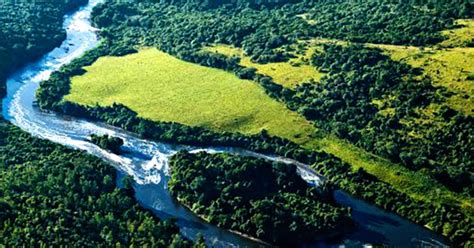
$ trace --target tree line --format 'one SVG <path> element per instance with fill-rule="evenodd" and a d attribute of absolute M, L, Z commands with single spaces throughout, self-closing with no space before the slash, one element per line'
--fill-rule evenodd
<path fill-rule="evenodd" d="M 317 1 L 309 0 L 268 7 L 264 4 L 259 8 L 253 8 L 247 4 L 221 5 L 222 1 L 214 2 L 217 6 L 204 8 L 188 3 L 200 2 L 204 5 L 212 1 L 162 1 L 158 3 L 146 0 L 137 0 L 135 4 L 121 3 L 110 0 L 105 4 L 98 6 L 95 11 L 93 21 L 102 28 L 102 35 L 125 47 L 132 45 L 156 46 L 161 50 L 184 59 L 183 55 L 198 53 L 202 46 L 208 44 L 222 43 L 242 48 L 254 62 L 271 62 L 284 61 L 292 57 L 291 51 L 286 51 L 286 46 L 295 43 L 299 40 L 323 37 L 350 41 L 423 46 L 435 44 L 445 39 L 439 31 L 454 28 L 454 19 L 474 18 L 473 5 L 470 0 L 443 1 L 400 1 L 378 0 L 363 1 L 347 0 L 339 1 L 325 0 Z M 280 1 L 267 1 L 275 3 Z"/>

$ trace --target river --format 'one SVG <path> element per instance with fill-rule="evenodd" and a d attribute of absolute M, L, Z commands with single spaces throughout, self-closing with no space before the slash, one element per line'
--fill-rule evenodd
<path fill-rule="evenodd" d="M 39 60 L 24 67 L 11 75 L 7 82 L 7 95 L 3 100 L 3 117 L 12 123 L 35 136 L 77 149 L 83 150 L 108 161 L 116 167 L 119 178 L 125 175 L 131 175 L 135 180 L 134 186 L 136 199 L 142 206 L 151 210 L 160 218 L 176 218 L 182 234 L 193 240 L 200 232 L 209 244 L 216 247 L 255 247 L 259 244 L 204 222 L 173 199 L 167 190 L 168 172 L 168 158 L 183 148 L 190 151 L 227 152 L 248 156 L 260 157 L 276 161 L 297 164 L 299 173 L 307 182 L 315 186 L 324 179 L 305 165 L 292 160 L 274 156 L 269 156 L 239 149 L 220 147 L 200 148 L 168 144 L 141 139 L 132 134 L 110 126 L 51 113 L 41 112 L 35 104 L 35 93 L 41 81 L 47 79 L 51 73 L 99 44 L 96 30 L 89 21 L 92 9 L 102 0 L 90 0 L 88 5 L 71 14 L 65 16 L 64 27 L 67 32 L 67 37 L 60 47 L 56 48 Z M 358 226 L 355 232 L 348 234 L 338 240 L 309 244 L 304 247 L 338 247 L 342 244 L 346 247 L 362 247 L 372 244 L 385 244 L 392 247 L 446 247 L 446 240 L 425 228 L 352 197 L 341 191 L 337 191 L 333 194 L 339 204 L 351 207 L 353 217 Z M 125 155 L 117 155 L 101 149 L 87 140 L 91 134 L 106 134 L 122 138 L 125 142 L 124 147 Z"/>

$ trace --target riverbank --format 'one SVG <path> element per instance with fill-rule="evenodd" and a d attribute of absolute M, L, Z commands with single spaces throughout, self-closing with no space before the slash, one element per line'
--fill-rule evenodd
<path fill-rule="evenodd" d="M 243 238 L 248 239 L 253 241 L 257 244 L 261 245 L 261 247 L 270 247 L 273 246 L 269 243 L 263 240 L 250 235 L 245 233 L 240 232 L 235 230 L 229 229 L 225 229 L 225 230 L 235 234 Z M 191 206 L 187 205 L 183 200 L 178 197 L 179 198 L 175 198 L 175 200 L 189 211 L 192 212 L 203 221 L 210 223 L 209 219 L 206 218 L 206 216 L 199 214 L 198 214 L 192 210 Z"/>

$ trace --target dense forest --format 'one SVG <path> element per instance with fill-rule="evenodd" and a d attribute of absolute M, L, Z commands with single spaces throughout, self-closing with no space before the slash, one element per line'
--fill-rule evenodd
<path fill-rule="evenodd" d="M 171 220 L 161 221 L 150 212 L 139 207 L 133 196 L 132 180 L 128 178 L 124 183 L 124 189 L 116 189 L 116 172 L 115 168 L 92 156 L 32 137 L 12 125 L 0 122 L 0 207 L 0 246 L 13 247 L 36 246 L 68 246 L 72 244 L 85 247 L 115 246 L 192 247 L 191 243 L 180 236 L 179 229 Z"/>
<path fill-rule="evenodd" d="M 294 3 L 302 1 L 300 0 L 229 0 L 213 1 L 207 0 L 203 1 L 199 0 L 164 0 L 164 2 L 171 4 L 175 4 L 181 7 L 190 8 L 195 8 L 203 10 L 207 9 L 211 9 L 219 7 L 243 7 L 260 8 L 264 8 L 280 6 L 289 3 Z"/>
<path fill-rule="evenodd" d="M 119 154 L 123 151 L 121 151 L 121 147 L 124 143 L 123 139 L 120 138 L 107 135 L 97 135 L 93 134 L 89 137 L 92 143 L 97 145 L 102 148 L 113 152 L 114 153 Z"/>
<path fill-rule="evenodd" d="M 60 44 L 65 39 L 65 32 L 62 28 L 64 14 L 86 3 L 88 0 L 76 0 L 74 1 L 44 1 L 40 4 L 35 4 L 30 1 L 19 1 L 16 3 L 9 3 L 9 1 L 1 1 L 0 6 L 0 97 L 5 93 L 5 81 L 9 73 L 20 66 L 32 61 L 40 57 Z"/>
<path fill-rule="evenodd" d="M 351 225 L 349 210 L 335 205 L 331 200 L 332 193 L 326 185 L 318 189 L 311 187 L 298 175 L 296 166 L 278 163 L 272 163 L 262 159 L 235 156 L 226 154 L 210 154 L 204 153 L 192 154 L 185 152 L 180 152 L 172 157 L 170 161 L 171 178 L 169 182 L 169 186 L 171 193 L 174 197 L 210 222 L 224 228 L 238 231 L 274 244 L 287 245 L 312 241 L 317 239 L 342 233 L 350 229 Z"/>
<path fill-rule="evenodd" d="M 139 44 L 158 47 L 159 49 L 184 59 L 193 61 L 197 51 L 205 44 L 223 43 L 240 47 L 255 61 L 264 62 L 287 60 L 292 54 L 279 47 L 293 43 L 299 40 L 317 37 L 336 38 L 351 41 L 411 45 L 430 45 L 445 39 L 437 32 L 454 26 L 453 19 L 474 17 L 473 4 L 470 0 L 446 1 L 394 1 L 382 0 L 360 1 L 302 1 L 273 8 L 266 8 L 264 3 L 257 9 L 241 4 L 234 7 L 204 8 L 194 7 L 183 8 L 179 4 L 198 1 L 168 1 L 172 4 L 155 3 L 152 1 L 140 0 L 138 4 L 115 3 L 111 1 L 96 8 L 93 21 L 102 29 L 102 36 L 126 46 Z M 239 1 L 243 3 L 250 1 Z"/>

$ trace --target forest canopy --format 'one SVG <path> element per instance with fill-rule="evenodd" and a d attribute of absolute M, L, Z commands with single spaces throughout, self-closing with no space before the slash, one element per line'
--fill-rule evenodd
<path fill-rule="evenodd" d="M 180 152 L 172 157 L 170 162 L 171 178 L 169 182 L 170 191 L 174 197 L 210 222 L 224 228 L 238 231 L 274 244 L 285 245 L 292 245 L 334 236 L 350 229 L 351 225 L 349 210 L 336 205 L 332 200 L 332 193 L 326 185 L 317 188 L 311 187 L 298 175 L 296 166 L 279 163 L 273 163 L 260 159 L 224 154 L 210 154 L 204 153 L 192 154 L 185 152 Z"/>

